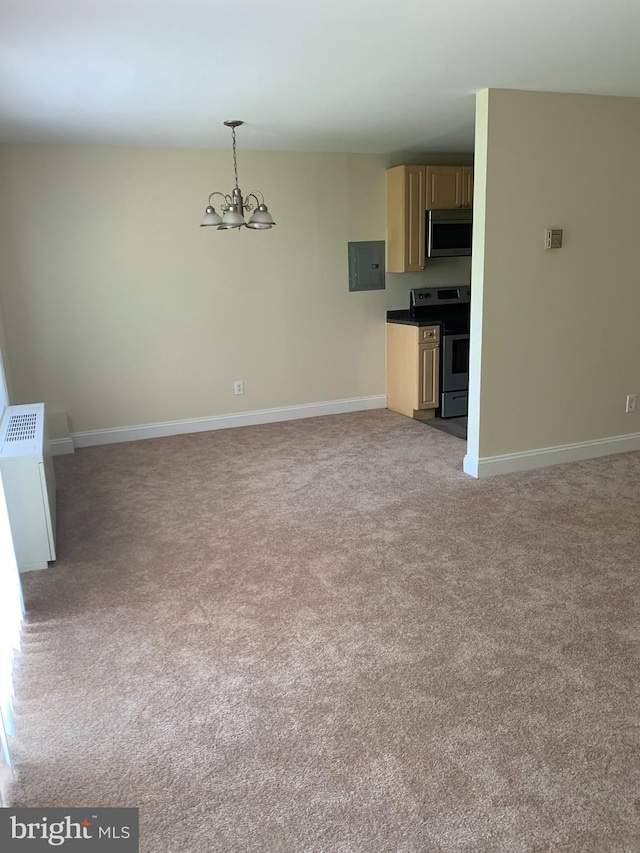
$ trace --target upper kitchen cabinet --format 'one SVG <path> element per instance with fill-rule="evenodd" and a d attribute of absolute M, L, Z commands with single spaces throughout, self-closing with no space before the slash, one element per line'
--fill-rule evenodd
<path fill-rule="evenodd" d="M 441 209 L 448 209 L 471 208 L 473 199 L 473 168 L 469 166 L 426 166 L 426 210 Z"/>
<path fill-rule="evenodd" d="M 426 199 L 426 166 L 400 165 L 387 170 L 387 236 L 386 255 L 388 272 L 406 272 L 423 270 L 425 266 L 425 221 Z"/>
<path fill-rule="evenodd" d="M 426 253 L 426 210 L 471 208 L 473 199 L 473 168 L 469 166 L 447 166 L 399 165 L 387 170 L 387 214 L 386 271 L 397 273 L 425 270 Z"/>

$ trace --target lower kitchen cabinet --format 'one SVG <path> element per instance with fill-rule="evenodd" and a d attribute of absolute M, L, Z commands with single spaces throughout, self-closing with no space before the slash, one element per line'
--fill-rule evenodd
<path fill-rule="evenodd" d="M 433 409 L 437 408 L 438 386 L 439 348 L 438 344 L 421 344 L 419 347 L 419 358 L 418 377 L 419 391 L 418 410 Z"/>
<path fill-rule="evenodd" d="M 424 326 L 396 323 L 387 323 L 387 407 L 391 410 L 415 418 L 426 418 L 433 417 L 438 406 L 439 384 L 440 327 L 438 325 Z"/>

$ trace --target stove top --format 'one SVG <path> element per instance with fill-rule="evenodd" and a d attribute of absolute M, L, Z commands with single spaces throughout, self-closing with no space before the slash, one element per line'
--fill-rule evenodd
<path fill-rule="evenodd" d="M 410 316 L 419 319 L 438 321 L 443 325 L 443 333 L 452 334 L 465 334 L 469 332 L 470 320 L 470 285 L 457 285 L 450 287 L 434 287 L 414 289 L 410 291 Z"/>
<path fill-rule="evenodd" d="M 410 292 L 410 310 L 436 307 L 440 308 L 444 306 L 467 306 L 465 310 L 469 310 L 471 293 L 469 285 L 456 285 L 449 287 L 433 287 L 413 289 Z"/>

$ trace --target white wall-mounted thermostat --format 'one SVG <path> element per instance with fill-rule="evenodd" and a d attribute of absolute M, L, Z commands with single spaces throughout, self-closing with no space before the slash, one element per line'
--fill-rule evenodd
<path fill-rule="evenodd" d="M 556 249 L 562 247 L 562 241 L 563 229 L 546 229 L 545 234 L 545 249 Z"/>

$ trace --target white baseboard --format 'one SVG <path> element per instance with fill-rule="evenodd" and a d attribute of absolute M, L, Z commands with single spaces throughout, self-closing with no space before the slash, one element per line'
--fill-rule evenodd
<path fill-rule="evenodd" d="M 72 433 L 73 446 L 78 448 L 214 430 L 286 421 L 290 420 L 374 409 L 386 408 L 387 402 L 386 395 L 373 396 L 299 405 L 208 417 L 139 425 L 109 429 L 76 432 Z"/>
<path fill-rule="evenodd" d="M 463 463 L 464 472 L 476 478 L 483 478 L 499 474 L 514 473 L 554 465 L 621 453 L 640 450 L 640 433 L 619 436 L 540 449 L 490 457 L 480 457 L 465 455 Z"/>
<path fill-rule="evenodd" d="M 54 456 L 69 454 L 74 453 L 74 445 L 72 437 L 70 436 L 60 439 L 54 439 L 49 441 L 51 453 Z"/>

